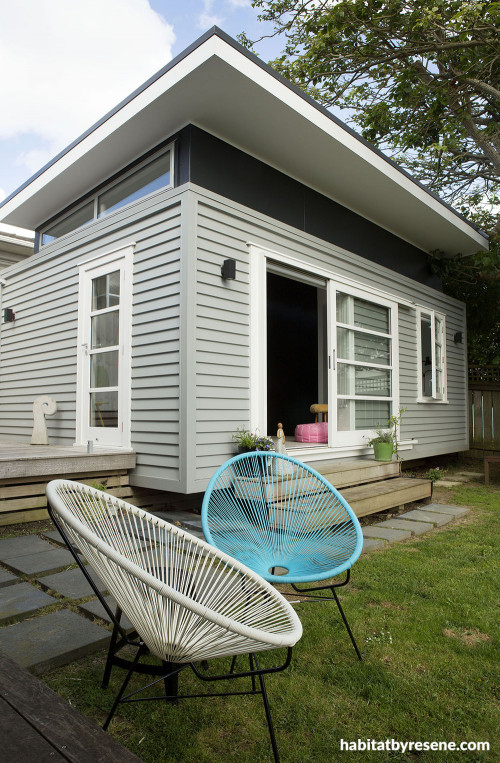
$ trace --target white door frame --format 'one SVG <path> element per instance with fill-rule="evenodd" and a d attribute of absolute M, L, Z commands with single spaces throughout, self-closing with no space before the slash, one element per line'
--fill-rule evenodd
<path fill-rule="evenodd" d="M 91 439 L 96 446 L 124 448 L 130 448 L 131 351 L 133 255 L 134 246 L 130 245 L 114 250 L 108 251 L 82 263 L 78 263 L 79 269 L 79 294 L 78 317 L 77 356 L 76 438 L 75 445 L 84 445 Z M 120 271 L 118 396 L 118 427 L 91 427 L 89 423 L 90 409 L 90 358 L 88 352 L 90 342 L 91 280 L 117 270 Z"/>
<path fill-rule="evenodd" d="M 366 448 L 366 440 L 375 434 L 370 429 L 362 432 L 343 433 L 340 443 L 336 427 L 337 385 L 335 355 L 336 349 L 336 333 L 335 292 L 338 290 L 391 308 L 392 360 L 392 409 L 395 413 L 399 408 L 399 356 L 398 299 L 392 298 L 381 291 L 359 284 L 351 279 L 346 279 L 326 269 L 308 264 L 280 252 L 249 243 L 250 267 L 250 427 L 252 431 L 258 429 L 261 434 L 267 434 L 267 384 L 266 277 L 268 260 L 284 264 L 297 270 L 316 275 L 326 280 L 327 284 L 328 336 L 328 372 L 330 413 L 329 418 L 329 437 L 328 450 L 339 451 Z M 313 449 L 308 449 L 307 453 L 313 455 Z M 326 446 L 319 446 L 325 453 Z"/>

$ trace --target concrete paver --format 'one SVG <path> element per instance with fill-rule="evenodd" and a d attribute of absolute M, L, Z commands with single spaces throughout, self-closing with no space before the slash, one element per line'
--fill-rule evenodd
<path fill-rule="evenodd" d="M 19 578 L 12 574 L 1 569 L 0 570 L 0 588 L 6 587 L 14 584 L 19 582 Z"/>
<path fill-rule="evenodd" d="M 53 597 L 43 592 L 26 582 L 20 582 L 15 585 L 9 586 L 0 590 L 0 624 L 4 624 L 9 621 L 15 618 L 24 618 L 31 615 L 41 608 L 56 602 Z M 0 631 L 0 644 L 1 642 L 1 635 L 2 631 Z"/>
<path fill-rule="evenodd" d="M 27 535 L 0 540 L 0 562 L 15 557 L 20 557 L 50 550 L 53 548 L 50 544 L 35 535 Z"/>
<path fill-rule="evenodd" d="M 425 510 L 430 511 L 436 513 L 441 513 L 458 517 L 462 516 L 468 513 L 469 509 L 466 507 L 455 506 L 444 504 L 438 504 L 434 503 L 426 505 Z"/>
<path fill-rule="evenodd" d="M 31 576 L 44 573 L 49 574 L 73 563 L 74 560 L 69 551 L 54 548 L 46 544 L 49 548 L 39 553 L 27 554 L 18 557 L 0 558 L 4 565 L 15 572 Z"/>
<path fill-rule="evenodd" d="M 446 515 L 439 513 L 428 511 L 427 507 L 424 509 L 415 509 L 398 516 L 402 521 L 407 519 L 431 523 L 437 526 L 441 526 L 450 521 L 453 517 L 450 515 Z"/>
<path fill-rule="evenodd" d="M 79 605 L 79 609 L 83 612 L 99 618 L 108 623 L 111 624 L 112 622 L 106 611 L 98 599 L 93 600 Z M 116 611 L 116 602 L 111 596 L 107 596 L 104 600 L 113 613 Z M 127 632 L 134 628 L 126 616 L 122 615 L 121 619 L 121 623 Z"/>
<path fill-rule="evenodd" d="M 387 545 L 386 540 L 376 539 L 367 538 L 363 543 L 363 548 L 362 553 L 367 553 L 378 548 L 381 548 Z"/>
<path fill-rule="evenodd" d="M 111 633 L 105 629 L 68 610 L 57 612 L 23 621 L 7 627 L 0 629 L 0 648 L 22 666 L 37 674 L 68 663 L 100 649 L 109 644 Z"/>
<path fill-rule="evenodd" d="M 58 573 L 42 577 L 37 581 L 44 587 L 53 590 L 62 595 L 69 598 L 78 599 L 88 596 L 95 595 L 95 593 L 79 568 L 76 568 Z M 100 592 L 106 592 L 106 587 L 98 577 L 91 567 L 87 567 L 87 571 L 96 584 Z"/>
<path fill-rule="evenodd" d="M 410 538 L 412 534 L 410 530 L 403 530 L 393 529 L 386 527 L 381 527 L 378 525 L 370 525 L 362 528 L 364 538 L 374 538 L 383 539 L 389 541 L 398 541 Z"/>
<path fill-rule="evenodd" d="M 398 529 L 408 531 L 409 529 L 413 535 L 420 535 L 433 529 L 434 525 L 428 522 L 420 522 L 407 519 L 393 518 L 395 519 L 385 520 L 377 524 L 378 527 L 386 527 L 392 529 Z"/>

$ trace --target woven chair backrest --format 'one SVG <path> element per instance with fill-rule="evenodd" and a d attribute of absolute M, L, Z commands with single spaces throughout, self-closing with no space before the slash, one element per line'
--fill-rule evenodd
<path fill-rule="evenodd" d="M 180 663 L 292 645 L 299 639 L 302 631 L 297 615 L 283 597 L 257 575 L 239 562 L 186 532 L 111 495 L 69 480 L 56 480 L 47 485 L 47 494 L 52 511 L 68 538 L 90 564 L 150 650 L 162 659 Z"/>
<path fill-rule="evenodd" d="M 349 569 L 359 556 L 362 549 L 362 532 L 357 517 L 340 493 L 314 469 L 288 456 L 276 453 L 253 452 L 238 455 L 223 464 L 213 477 L 206 491 L 202 508 L 202 523 L 205 536 L 209 542 L 242 561 L 270 582 L 306 582 L 324 579 Z M 288 571 L 286 578 L 275 571 L 278 566 Z"/>

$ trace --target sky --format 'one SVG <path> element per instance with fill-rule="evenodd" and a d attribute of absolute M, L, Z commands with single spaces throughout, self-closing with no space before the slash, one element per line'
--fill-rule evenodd
<path fill-rule="evenodd" d="M 234 37 L 244 30 L 252 40 L 270 29 L 257 21 L 257 11 L 252 8 L 249 0 L 14 0 L 0 0 L 0 202 L 108 111 L 212 26 L 217 25 Z M 280 42 L 273 40 L 264 42 L 255 48 L 264 60 L 268 61 L 281 51 Z"/>

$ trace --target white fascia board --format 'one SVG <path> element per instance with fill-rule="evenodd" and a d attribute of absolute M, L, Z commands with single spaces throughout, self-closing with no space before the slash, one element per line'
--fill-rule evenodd
<path fill-rule="evenodd" d="M 18 193 L 0 209 L 0 219 L 10 223 L 10 216 L 20 207 L 46 188 L 50 184 L 122 127 L 126 123 L 137 115 L 202 64 L 214 54 L 213 49 L 214 38 L 210 38 L 143 90 L 116 112 L 52 164 L 42 173 Z M 70 194 L 69 203 L 73 200 Z M 145 152 L 149 147 L 144 147 Z"/>

